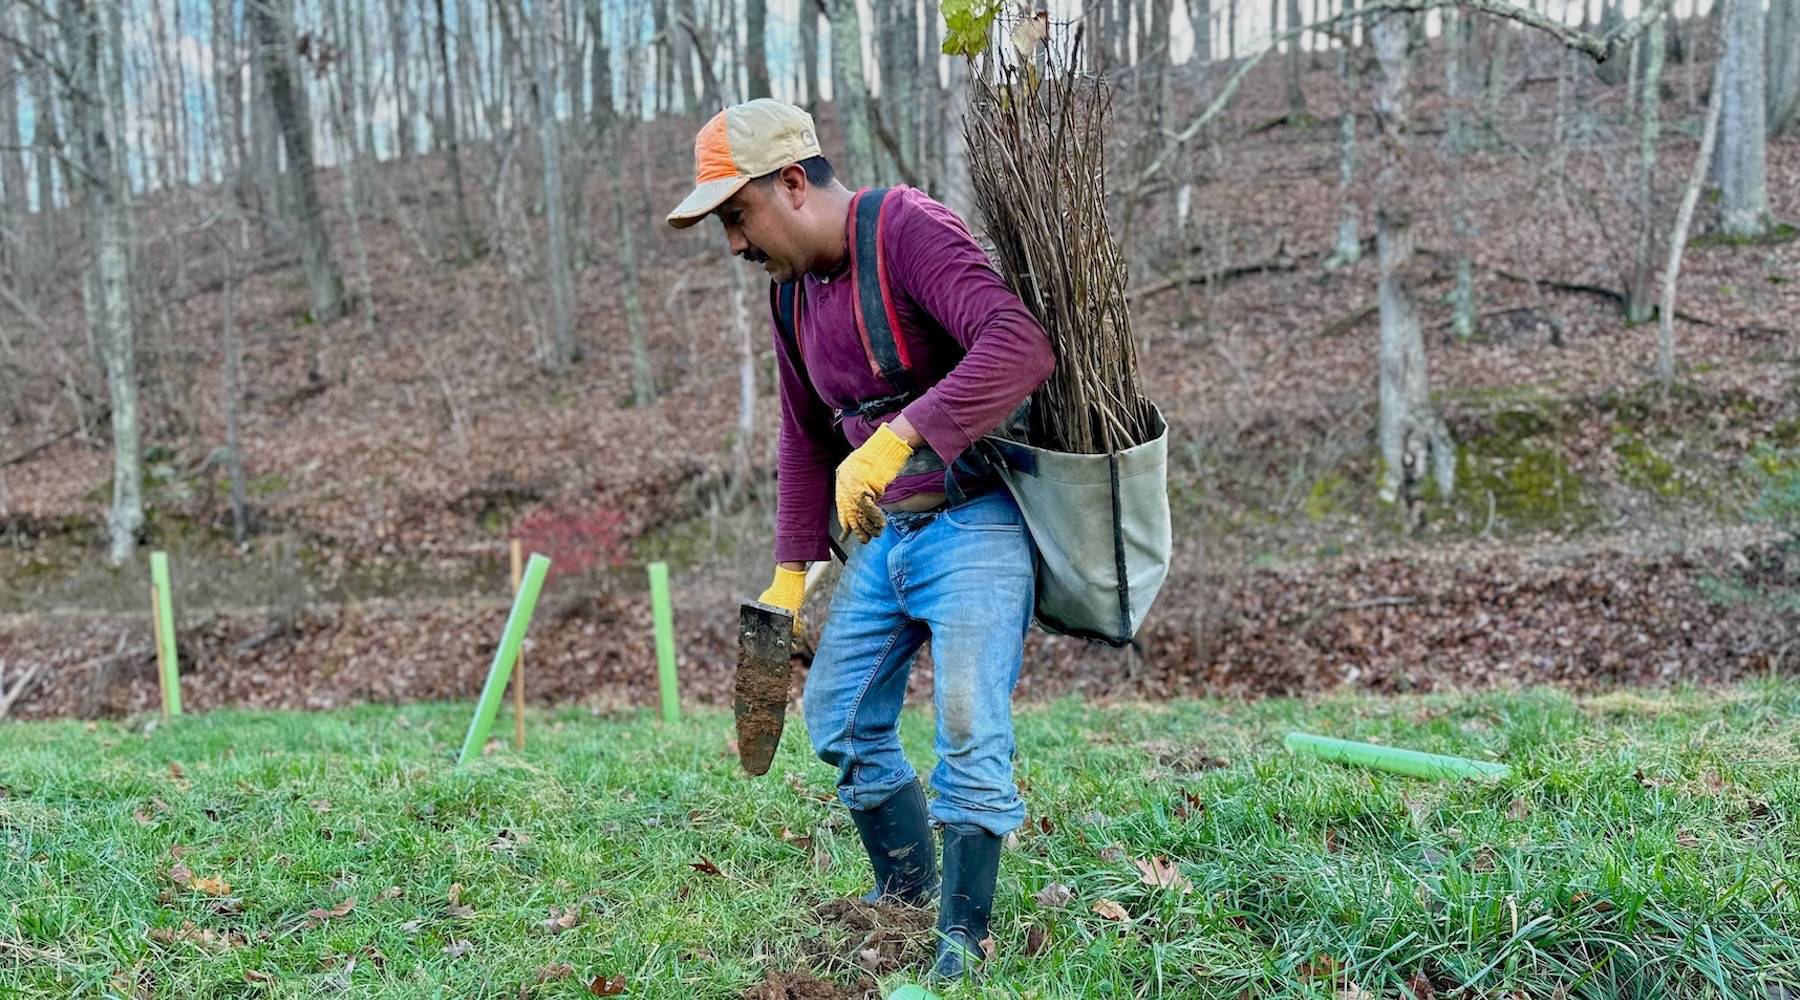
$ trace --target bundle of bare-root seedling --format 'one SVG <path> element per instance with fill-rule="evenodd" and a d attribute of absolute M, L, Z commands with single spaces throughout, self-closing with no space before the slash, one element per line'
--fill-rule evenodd
<path fill-rule="evenodd" d="M 1033 438 L 1042 444 L 1069 453 L 1104 455 L 1150 441 L 1161 430 L 1139 391 L 1127 296 L 1127 267 L 1107 225 L 1105 139 L 1110 120 L 1110 97 L 1103 82 L 1078 71 L 1079 33 L 1062 59 L 1041 46 L 1028 63 L 989 59 L 985 71 L 972 74 L 970 104 L 965 123 L 973 191 L 1004 276 L 1048 332 L 1059 360 L 1055 373 L 1033 398 Z"/>

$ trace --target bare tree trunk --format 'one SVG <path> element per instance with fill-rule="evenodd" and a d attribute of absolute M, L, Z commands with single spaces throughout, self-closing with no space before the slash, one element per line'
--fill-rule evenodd
<path fill-rule="evenodd" d="M 568 125 L 562 127 L 572 152 L 564 157 L 570 173 L 563 179 L 568 221 L 571 265 L 578 273 L 593 260 L 589 200 L 586 196 L 593 144 L 585 139 L 589 120 L 586 67 L 591 31 L 585 27 L 585 0 L 563 0 L 566 37 L 564 62 L 565 90 L 568 95 Z"/>
<path fill-rule="evenodd" d="M 918 152 L 909 144 L 914 122 L 914 83 L 918 83 L 918 21 L 913 15 L 913 5 L 908 2 L 889 2 L 870 10 L 877 18 L 875 51 L 880 69 L 882 123 L 893 136 L 900 153 L 897 158 L 914 169 L 921 167 Z M 886 176 L 905 176 L 899 163 Z"/>
<path fill-rule="evenodd" d="M 968 149 L 964 134 L 964 120 L 969 107 L 971 66 L 966 58 L 958 56 L 950 58 L 948 90 L 946 94 L 944 162 L 943 203 L 972 225 L 979 225 L 974 217 L 975 205 L 972 189 Z"/>
<path fill-rule="evenodd" d="M 301 124 L 308 139 L 308 146 L 313 152 L 315 167 L 317 162 L 317 144 L 320 132 L 315 127 L 315 121 L 322 128 L 328 125 L 328 116 L 315 117 L 312 110 L 311 84 L 316 75 L 317 61 L 302 65 L 297 24 L 293 19 L 293 0 L 286 0 L 288 14 L 286 24 L 293 33 L 289 36 L 293 41 L 287 45 L 284 51 L 297 119 Z M 281 127 L 279 110 L 276 117 L 277 128 Z M 314 52 L 311 57 L 316 59 L 318 53 Z"/>
<path fill-rule="evenodd" d="M 158 156 L 148 155 L 148 150 L 141 151 L 146 191 L 152 189 L 155 183 L 151 177 L 151 167 L 157 167 L 163 184 L 172 188 L 177 184 L 176 140 L 171 121 L 173 101 L 169 93 L 172 73 L 167 66 L 171 47 L 168 42 L 167 25 L 161 0 L 149 0 L 147 13 L 151 24 L 151 43 L 143 73 L 153 79 L 144 81 L 144 93 L 138 95 L 143 104 L 153 104 L 154 112 L 144 116 L 153 119 L 157 134 Z"/>
<path fill-rule="evenodd" d="M 1227 62 L 1235 62 L 1237 57 L 1237 13 L 1240 0 L 1227 0 Z"/>
<path fill-rule="evenodd" d="M 409 30 L 404 0 L 387 0 L 391 50 L 394 68 L 393 84 L 396 115 L 396 159 L 408 160 L 417 150 L 413 119 L 415 114 L 410 83 L 410 56 L 408 44 Z M 258 0 L 245 0 L 255 4 Z"/>
<path fill-rule="evenodd" d="M 1374 112 L 1380 135 L 1380 167 L 1377 180 L 1377 239 L 1380 273 L 1378 301 L 1380 322 L 1379 436 L 1383 465 L 1379 496 L 1386 502 L 1400 503 L 1409 527 L 1417 527 L 1425 476 L 1433 473 L 1440 498 L 1450 496 L 1455 486 L 1455 452 L 1447 428 L 1433 409 L 1421 329 L 1410 272 L 1413 265 L 1412 203 L 1407 167 L 1410 14 L 1377 13 L 1373 28 L 1373 42 L 1382 73 L 1375 97 Z"/>
<path fill-rule="evenodd" d="M 84 225 L 89 246 L 88 279 L 84 284 L 84 302 L 90 329 L 98 332 L 111 409 L 113 460 L 112 504 L 108 514 L 109 560 L 118 567 L 133 557 L 143 523 L 142 463 L 129 254 L 130 192 L 126 169 L 123 69 L 112 41 L 119 36 L 118 6 L 87 3 L 77 7 L 65 18 L 66 43 L 76 62 L 72 84 L 87 89 L 73 95 L 69 108 L 79 139 Z"/>
<path fill-rule="evenodd" d="M 830 13 L 834 102 L 845 138 L 846 162 L 843 176 L 873 181 L 878 172 L 871 128 L 867 110 L 867 85 L 863 70 L 860 17 L 855 0 L 830 0 Z"/>
<path fill-rule="evenodd" d="M 712 32 L 701 28 L 694 18 L 685 12 L 677 12 L 675 27 L 690 43 L 690 54 L 699 65 L 693 76 L 693 80 L 701 95 L 694 107 L 723 108 L 719 73 L 715 63 L 716 44 Z"/>
<path fill-rule="evenodd" d="M 1687 45 L 1684 40 L 1682 19 L 1672 9 L 1667 18 L 1667 49 L 1665 55 L 1667 61 L 1678 65 L 1685 64 L 1687 60 Z M 1683 74 L 1684 78 L 1691 84 L 1691 77 L 1687 74 Z"/>
<path fill-rule="evenodd" d="M 1469 339 L 1475 334 L 1473 269 L 1470 246 L 1474 231 L 1468 217 L 1465 176 L 1467 79 L 1470 54 L 1470 14 L 1454 8 L 1445 11 L 1446 65 L 1448 104 L 1448 128 L 1447 143 L 1451 167 L 1452 230 L 1456 245 L 1452 327 L 1453 335 L 1460 339 Z"/>
<path fill-rule="evenodd" d="M 491 0 L 496 21 L 499 25 L 499 54 L 493 63 L 493 83 L 497 105 L 502 111 L 495 121 L 495 130 L 503 135 L 518 128 L 522 119 L 518 110 L 518 74 L 524 74 L 526 68 L 518 40 L 518 32 L 513 29 L 513 17 L 508 12 L 512 0 Z M 531 113 L 537 115 L 534 107 Z"/>
<path fill-rule="evenodd" d="M 871 9 L 877 19 L 876 48 L 879 70 L 881 120 L 895 140 L 899 153 L 897 159 L 916 169 L 920 166 L 919 158 L 909 144 L 915 112 L 913 88 L 918 74 L 916 25 L 911 2 L 890 2 Z M 893 169 L 883 172 L 886 176 L 901 177 L 905 173 L 897 162 Z"/>
<path fill-rule="evenodd" d="M 642 120 L 646 89 L 658 72 L 658 49 L 654 46 L 636 46 L 622 42 L 621 51 L 625 63 L 621 78 L 622 88 L 621 125 Z M 656 99 L 652 94 L 652 111 L 656 109 Z M 660 9 L 660 5 L 652 3 L 652 7 Z"/>
<path fill-rule="evenodd" d="M 1149 28 L 1148 6 L 1154 0 L 1121 0 L 1124 11 L 1121 20 L 1123 32 L 1121 39 L 1122 55 L 1122 64 L 1134 68 L 1142 64 L 1150 47 L 1148 36 Z"/>
<path fill-rule="evenodd" d="M 884 6 L 883 11 L 893 11 L 887 30 L 882 33 L 883 45 L 881 72 L 883 95 L 883 117 L 894 135 L 903 159 L 922 176 L 924 168 L 923 158 L 915 140 L 923 95 L 918 50 L 918 24 L 914 5 L 907 1 Z M 888 98 L 890 85 L 894 99 Z"/>
<path fill-rule="evenodd" d="M 236 331 L 235 304 L 241 269 L 249 258 L 250 244 L 247 221 L 240 215 L 238 219 L 238 240 L 235 254 L 229 254 L 222 306 L 222 334 L 224 362 L 222 391 L 226 438 L 224 459 L 229 477 L 234 540 L 241 547 L 246 543 L 249 532 L 244 465 L 239 436 L 239 412 L 242 395 L 241 384 L 242 355 L 241 343 Z"/>
<path fill-rule="evenodd" d="M 243 190 L 243 177 L 239 172 L 243 167 L 243 89 L 238 58 L 238 29 L 229 16 L 215 6 L 207 8 L 207 17 L 212 23 L 212 88 L 220 116 L 215 124 L 220 138 L 220 179 L 230 187 L 239 209 L 247 209 L 249 201 Z"/>
<path fill-rule="evenodd" d="M 559 370 L 576 360 L 572 328 L 572 289 L 569 260 L 569 244 L 562 178 L 561 152 L 554 102 L 555 91 L 548 65 L 554 54 L 549 41 L 549 14 L 539 0 L 534 0 L 529 19 L 532 24 L 533 51 L 531 55 L 537 102 L 538 131 L 543 161 L 544 200 L 548 222 L 548 243 L 546 254 L 551 283 L 554 330 L 553 356 L 542 360 L 553 370 Z"/>
<path fill-rule="evenodd" d="M 1090 5 L 1093 9 L 1092 34 L 1090 42 L 1087 46 L 1089 72 L 1098 77 L 1106 76 L 1112 62 L 1114 13 L 1112 0 L 1098 0 Z"/>
<path fill-rule="evenodd" d="M 1639 89 L 1640 52 L 1642 48 L 1642 38 L 1639 43 L 1631 46 L 1627 63 L 1628 67 L 1626 76 L 1627 84 L 1625 106 L 1625 116 L 1629 117 L 1638 113 L 1637 104 Z"/>
<path fill-rule="evenodd" d="M 493 60 L 496 95 L 491 119 L 496 137 L 503 131 L 519 128 L 521 119 L 516 106 L 518 88 L 513 74 L 525 65 L 526 57 L 522 55 L 518 36 L 514 28 L 509 10 L 511 0 L 492 0 L 491 8 L 498 27 L 499 53 L 497 59 L 492 52 L 489 59 Z M 498 112 L 503 100 L 505 109 L 504 117 Z"/>
<path fill-rule="evenodd" d="M 358 15 L 352 8 L 352 0 L 334 0 L 331 4 L 334 21 L 333 31 L 338 46 L 337 57 L 331 64 L 331 68 L 341 70 L 339 106 L 342 110 L 344 120 L 351 130 L 349 135 L 339 140 L 352 155 L 373 157 L 375 153 L 373 147 L 363 143 L 354 126 L 358 116 L 357 96 L 359 92 L 361 68 L 354 57 L 354 18 Z"/>
<path fill-rule="evenodd" d="M 58 159 L 63 153 L 63 141 L 58 132 L 55 114 L 36 114 L 34 118 L 32 140 L 38 208 L 39 241 L 45 255 L 44 274 L 50 273 L 56 261 L 58 245 L 56 201 Z M 30 76 L 31 96 L 34 108 L 53 109 L 50 67 L 41 63 Z M 52 30 L 47 23 L 40 27 L 40 48 L 47 51 L 54 45 Z M 77 182 L 63 169 L 63 183 L 72 185 Z"/>
<path fill-rule="evenodd" d="M 1497 21 L 1493 26 L 1494 40 L 1487 65 L 1486 96 L 1485 101 L 1489 117 L 1498 119 L 1501 115 L 1501 106 L 1510 86 L 1507 71 L 1509 45 L 1515 32 L 1511 25 L 1503 21 Z"/>
<path fill-rule="evenodd" d="M 18 74 L 14 67 L 14 54 L 9 43 L 0 42 L 0 273 L 14 275 L 22 273 L 21 221 L 29 211 L 26 175 L 22 155 L 25 144 L 21 129 L 17 88 Z M 16 37 L 10 10 L 0 9 L 0 34 Z"/>
<path fill-rule="evenodd" d="M 187 89 L 187 59 L 182 53 L 191 42 L 197 50 L 204 36 L 199 11 L 175 4 L 175 33 L 180 43 L 175 55 L 175 93 L 184 96 L 175 112 L 176 131 L 182 145 L 182 183 L 212 183 L 212 122 L 218 121 L 218 111 L 209 100 L 205 70 L 194 68 L 197 78 L 193 90 Z M 188 16 L 183 11 L 190 11 L 193 18 L 193 31 L 189 31 Z"/>
<path fill-rule="evenodd" d="M 375 137 L 376 105 L 376 93 L 374 63 L 369 36 L 369 23 L 371 19 L 362 0 L 353 0 L 355 29 L 358 50 L 353 57 L 359 64 L 358 76 L 361 88 L 357 97 L 363 132 L 363 146 L 372 161 L 378 163 L 382 157 Z"/>
<path fill-rule="evenodd" d="M 799 4 L 800 86 L 796 88 L 796 102 L 804 105 L 810 113 L 816 114 L 819 101 L 819 43 L 818 24 L 820 13 L 816 0 L 799 0 Z"/>
<path fill-rule="evenodd" d="M 664 4 L 673 9 L 668 21 L 672 39 L 672 54 L 675 76 L 679 81 L 685 115 L 691 119 L 699 113 L 700 96 L 695 73 L 692 46 L 690 35 L 680 27 L 684 20 L 691 22 L 692 18 L 690 0 L 663 0 Z"/>
<path fill-rule="evenodd" d="M 745 100 L 749 84 L 748 71 L 744 54 L 744 44 L 739 37 L 739 15 L 740 5 L 734 0 L 717 0 L 725 9 L 724 50 L 719 58 L 727 63 L 720 77 L 729 88 L 718 95 L 726 102 L 737 102 Z"/>
<path fill-rule="evenodd" d="M 292 239 L 286 217 L 288 210 L 280 182 L 280 143 L 270 96 L 269 80 L 261 53 L 262 46 L 254 37 L 254 15 L 246 27 L 252 34 L 247 40 L 253 64 L 249 113 L 250 149 L 250 167 L 256 193 L 257 219 L 265 247 L 286 247 Z M 255 7 L 259 0 L 246 0 L 247 9 Z"/>
<path fill-rule="evenodd" d="M 193 154 L 190 146 L 188 122 L 191 101 L 204 102 L 204 96 L 190 93 L 187 87 L 185 61 L 182 51 L 184 45 L 182 3 L 170 3 L 169 17 L 172 21 L 173 34 L 157 43 L 164 50 L 157 70 L 159 91 L 165 101 L 159 110 L 159 117 L 167 120 L 159 124 L 159 131 L 166 136 L 166 182 L 171 189 L 190 183 Z M 168 31 L 161 10 L 156 14 L 159 31 Z M 203 182 L 205 176 L 203 171 L 199 176 Z"/>
<path fill-rule="evenodd" d="M 442 119 L 447 148 L 447 167 L 452 185 L 456 217 L 456 237 L 459 258 L 465 261 L 472 259 L 475 252 L 473 230 L 468 216 L 461 164 L 456 104 L 454 94 L 454 71 L 448 56 L 445 0 L 435 0 L 436 26 L 436 43 L 440 65 L 443 71 L 443 100 Z"/>
<path fill-rule="evenodd" d="M 1766 147 L 1763 24 L 1762 0 L 1726 0 L 1723 42 L 1725 100 L 1720 127 L 1719 154 L 1716 166 L 1721 190 L 1721 231 L 1731 237 L 1752 238 L 1764 234 L 1769 222 L 1766 182 Z"/>
<path fill-rule="evenodd" d="M 14 373 L 16 369 L 16 350 L 12 336 L 8 331 L 5 320 L 0 320 L 0 422 L 19 423 L 25 419 L 23 403 Z M 8 506 L 5 488 L 3 467 L 0 467 L 0 511 Z"/>
<path fill-rule="evenodd" d="M 1169 76 L 1168 69 L 1171 64 L 1171 44 L 1170 37 L 1172 0 L 1150 0 L 1148 13 L 1149 21 L 1150 49 L 1140 53 L 1140 62 L 1147 62 L 1151 78 L 1150 113 L 1151 128 L 1159 130 L 1169 107 Z"/>
<path fill-rule="evenodd" d="M 105 325 L 105 313 L 102 305 L 103 297 L 97 260 L 90 246 L 88 263 L 82 270 L 84 313 L 84 331 L 90 356 L 102 380 L 108 377 L 108 365 L 105 345 L 109 335 Z M 91 233 L 99 232 L 97 224 L 90 222 L 85 196 L 72 195 L 72 201 L 80 207 L 82 212 L 85 242 L 92 243 Z M 76 121 L 74 125 L 78 145 L 86 126 Z"/>
<path fill-rule="evenodd" d="M 1110 68 L 1126 69 L 1131 65 L 1131 5 L 1134 0 L 1100 0 L 1108 11 L 1108 64 Z"/>
<path fill-rule="evenodd" d="M 638 269 L 633 229 L 634 206 L 631 205 L 630 184 L 613 185 L 614 220 L 618 242 L 618 257 L 622 278 L 620 289 L 625 308 L 633 372 L 633 395 L 635 406 L 644 407 L 654 402 L 656 395 L 655 379 L 648 347 L 646 324 L 639 293 Z M 610 146 L 615 176 L 625 177 L 624 147 L 633 129 L 630 124 L 616 130 Z"/>
<path fill-rule="evenodd" d="M 1122 71 L 1134 68 L 1142 58 L 1144 23 L 1138 5 L 1149 0 L 1117 0 L 1116 35 L 1118 50 L 1116 64 Z"/>
<path fill-rule="evenodd" d="M 193 170 L 194 154 L 191 132 L 189 107 L 190 93 L 187 80 L 187 63 L 179 45 L 171 57 L 175 70 L 174 92 L 179 97 L 172 111 L 175 119 L 175 132 L 178 148 L 179 183 L 184 185 L 196 181 L 204 183 L 208 177 L 206 161 L 201 158 L 199 171 Z M 178 2 L 172 5 L 177 39 L 183 38 L 183 5 Z M 204 112 L 204 90 L 197 95 Z"/>
<path fill-rule="evenodd" d="M 609 125 L 615 113 L 615 107 L 613 97 L 610 52 L 605 39 L 604 24 L 604 14 L 599 0 L 586 0 L 588 7 L 588 20 L 594 54 L 591 66 L 591 88 L 593 92 L 590 105 L 591 118 L 595 136 L 600 136 Z"/>
<path fill-rule="evenodd" d="M 670 21 L 667 0 L 649 0 L 653 18 L 655 45 L 651 52 L 654 59 L 654 99 L 653 112 L 658 117 L 668 113 L 672 106 L 675 77 L 675 61 L 672 54 L 679 29 L 673 28 Z"/>
<path fill-rule="evenodd" d="M 564 87 L 567 97 L 570 123 L 578 125 L 587 118 L 585 103 L 586 76 L 584 72 L 585 34 L 581 31 L 582 7 L 580 0 L 566 0 L 563 4 L 564 48 L 563 67 Z M 570 184 L 572 194 L 579 190 L 579 185 Z"/>
<path fill-rule="evenodd" d="M 935 194 L 943 192 L 943 175 L 949 131 L 945 124 L 946 95 L 939 75 L 942 47 L 943 20 L 938 10 L 928 2 L 925 6 L 923 60 L 920 65 L 920 90 L 917 147 L 925 164 L 923 171 L 927 180 L 927 190 Z"/>
<path fill-rule="evenodd" d="M 377 318 L 371 271 L 361 225 L 362 208 L 367 202 L 364 178 L 365 160 L 356 147 L 351 117 L 353 88 L 351 79 L 339 80 L 339 91 L 334 101 L 329 93 L 326 97 L 332 109 L 330 120 L 339 144 L 345 147 L 347 157 L 340 165 L 341 184 L 340 189 L 344 209 L 350 230 L 353 259 L 356 270 L 357 296 L 365 331 L 372 334 L 376 331 Z"/>
<path fill-rule="evenodd" d="M 1186 0 L 1192 34 L 1194 39 L 1193 67 L 1196 79 L 1207 69 L 1212 58 L 1211 13 L 1211 0 Z"/>
<path fill-rule="evenodd" d="M 1359 207 L 1356 202 L 1354 188 L 1356 165 L 1356 116 L 1353 103 L 1347 100 L 1339 119 L 1338 126 L 1340 214 L 1333 251 L 1324 263 L 1327 270 L 1353 264 L 1360 260 L 1362 247 L 1359 228 Z M 1350 46 L 1344 45 L 1338 52 L 1338 72 L 1347 96 L 1356 94 L 1359 88 L 1355 57 Z"/>
<path fill-rule="evenodd" d="M 1651 298 L 1654 284 L 1653 261 L 1655 241 L 1652 197 L 1659 139 L 1660 86 L 1664 60 L 1664 23 L 1659 17 L 1651 26 L 1643 44 L 1643 71 L 1640 81 L 1640 111 L 1641 117 L 1639 173 L 1636 195 L 1639 239 L 1632 272 L 1627 285 L 1627 322 L 1634 324 L 1646 322 L 1653 312 Z"/>
<path fill-rule="evenodd" d="M 747 96 L 752 99 L 767 97 L 772 95 L 766 48 L 766 28 L 767 0 L 746 0 L 746 16 L 747 44 L 746 57 L 748 76 Z"/>
<path fill-rule="evenodd" d="M 1662 298 L 1659 310 L 1659 350 L 1658 367 L 1659 379 L 1665 387 L 1672 385 L 1674 377 L 1674 345 L 1673 324 L 1677 280 L 1692 218 L 1711 160 L 1722 114 L 1722 108 L 1727 99 L 1723 80 L 1727 64 L 1722 60 L 1715 65 L 1711 94 L 1699 152 L 1679 210 L 1675 228 L 1669 240 L 1669 256 L 1663 279 Z"/>
<path fill-rule="evenodd" d="M 1767 127 L 1770 137 L 1792 128 L 1800 111 L 1800 0 L 1771 0 L 1767 30 Z"/>
<path fill-rule="evenodd" d="M 1575 84 L 1573 80 L 1575 61 L 1574 53 L 1564 50 L 1556 53 L 1557 67 L 1557 84 L 1552 126 L 1552 173 L 1555 180 L 1556 195 L 1559 200 L 1564 197 L 1563 181 L 1569 151 L 1568 140 Z"/>
<path fill-rule="evenodd" d="M 1594 74 L 1600 81 L 1608 86 L 1615 86 L 1626 80 L 1628 73 L 1627 60 L 1614 58 L 1601 62 L 1594 67 Z M 1623 14 L 1618 0 L 1603 0 L 1599 29 L 1602 34 L 1612 32 L 1623 22 Z"/>
<path fill-rule="evenodd" d="M 1321 52 L 1326 46 L 1324 34 L 1315 27 L 1303 34 L 1302 39 L 1310 39 L 1309 68 L 1315 70 L 1321 68 Z M 1311 25 L 1315 26 L 1323 23 L 1329 16 L 1329 0 L 1313 0 L 1311 11 Z"/>
<path fill-rule="evenodd" d="M 1285 79 L 1287 100 L 1290 116 L 1297 120 L 1306 115 L 1307 110 L 1304 92 L 1300 82 L 1302 34 L 1294 34 L 1288 43 Z M 1286 0 L 1287 29 L 1291 30 L 1299 28 L 1303 24 L 1300 0 Z"/>
<path fill-rule="evenodd" d="M 335 319 L 343 309 L 342 281 L 332 257 L 330 244 L 314 181 L 310 122 L 302 116 L 285 53 L 290 47 L 288 0 L 247 0 L 247 8 L 259 40 L 258 55 L 288 158 L 290 186 L 295 202 L 302 262 L 307 279 L 312 317 L 321 326 Z"/>

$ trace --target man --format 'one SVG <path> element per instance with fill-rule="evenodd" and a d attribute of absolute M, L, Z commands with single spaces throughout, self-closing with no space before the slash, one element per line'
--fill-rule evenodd
<path fill-rule="evenodd" d="M 937 976 L 959 978 L 984 958 L 1002 838 L 1023 822 L 1024 807 L 1013 781 L 1011 699 L 1033 610 L 1035 558 L 1018 506 L 990 471 L 960 460 L 973 442 L 1000 427 L 1051 374 L 1055 357 L 1043 329 L 1004 283 L 956 215 L 912 188 L 895 188 L 879 201 L 878 263 L 853 254 L 855 196 L 834 178 L 808 113 L 783 101 L 760 99 L 729 108 L 710 120 L 696 138 L 696 188 L 667 218 L 678 229 L 717 214 L 733 254 L 762 265 L 776 285 L 772 299 L 781 402 L 774 582 L 759 600 L 799 613 L 808 561 L 829 559 L 832 515 L 863 542 L 847 560 L 804 690 L 804 714 L 816 753 L 839 770 L 838 788 L 869 854 L 876 885 L 867 899 L 926 905 L 939 888 L 932 827 L 944 831 Z M 928 637 L 932 642 L 937 727 L 930 807 L 898 740 L 898 720 L 914 655 Z M 903 392 L 874 367 L 851 270 L 878 265 L 894 351 L 907 362 Z"/>

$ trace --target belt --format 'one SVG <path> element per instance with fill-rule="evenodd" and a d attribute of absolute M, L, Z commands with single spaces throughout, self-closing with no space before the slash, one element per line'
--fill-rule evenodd
<path fill-rule="evenodd" d="M 970 488 L 965 488 L 961 500 L 954 502 L 947 495 L 934 506 L 920 510 L 910 510 L 882 507 L 883 511 L 890 516 L 910 516 L 933 515 L 971 501 L 992 492 L 1001 486 L 999 479 L 984 479 L 973 482 Z"/>
<path fill-rule="evenodd" d="M 918 397 L 918 393 L 906 392 L 865 400 L 852 407 L 834 410 L 834 422 L 840 424 L 845 420 L 854 416 L 869 418 L 880 416 L 903 409 L 909 403 Z"/>

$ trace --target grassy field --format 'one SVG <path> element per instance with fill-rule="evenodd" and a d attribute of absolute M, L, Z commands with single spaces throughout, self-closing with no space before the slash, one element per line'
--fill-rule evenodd
<path fill-rule="evenodd" d="M 1003 860 L 995 933 L 998 953 L 980 987 L 939 990 L 944 997 L 1682 997 L 1785 998 L 1800 984 L 1800 683 L 1772 681 L 1736 689 L 1574 699 L 1554 692 L 1456 697 L 1100 707 L 1068 702 L 1021 713 L 1019 770 L 1033 818 Z M 576 709 L 534 715 L 528 751 L 495 750 L 464 771 L 450 768 L 468 706 L 409 706 L 309 715 L 224 712 L 159 727 L 147 721 L 0 725 L 0 996 L 577 997 L 619 988 L 629 997 L 737 997 L 804 969 L 844 990 L 797 978 L 794 996 L 881 996 L 920 973 L 930 946 L 929 915 L 867 911 L 831 901 L 862 890 L 866 872 L 854 831 L 794 724 L 769 777 L 746 780 L 728 748 L 729 716 L 702 713 L 673 728 L 646 716 L 596 717 Z M 1293 727 L 1510 761 L 1515 775 L 1501 785 L 1433 784 L 1294 759 L 1279 744 Z M 928 761 L 929 719 L 910 715 L 905 733 L 916 763 Z"/>

